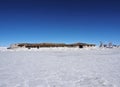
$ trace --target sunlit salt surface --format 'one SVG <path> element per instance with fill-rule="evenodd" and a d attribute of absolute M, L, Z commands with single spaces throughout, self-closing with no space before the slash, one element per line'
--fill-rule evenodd
<path fill-rule="evenodd" d="M 3 47 L 0 47 L 0 87 L 120 87 L 120 48 L 115 48 L 111 49 L 107 48 L 102 49 L 98 48 L 88 48 L 84 49 L 74 48 L 47 48 L 33 49 L 27 50 L 29 49 L 17 49 L 9 50 Z"/>

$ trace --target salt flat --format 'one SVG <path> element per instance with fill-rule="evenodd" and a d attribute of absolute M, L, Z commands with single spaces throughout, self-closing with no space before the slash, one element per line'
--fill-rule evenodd
<path fill-rule="evenodd" d="M 0 48 L 0 87 L 120 87 L 120 48 L 106 49 L 95 48 L 93 49 L 88 49 L 68 48 L 40 48 L 39 50 L 35 49 L 29 49 L 31 50 L 23 49 L 8 50 L 5 48 Z"/>

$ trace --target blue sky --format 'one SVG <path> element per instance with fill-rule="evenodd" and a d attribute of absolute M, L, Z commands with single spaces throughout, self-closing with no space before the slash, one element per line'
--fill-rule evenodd
<path fill-rule="evenodd" d="M 99 44 L 99 41 L 102 41 L 106 43 L 108 42 L 112 42 L 115 44 L 120 44 L 120 9 L 119 0 L 0 0 L 0 46 L 8 46 L 12 43 L 27 42 L 37 43 L 38 42 L 48 42 L 67 43 L 82 42 Z"/>

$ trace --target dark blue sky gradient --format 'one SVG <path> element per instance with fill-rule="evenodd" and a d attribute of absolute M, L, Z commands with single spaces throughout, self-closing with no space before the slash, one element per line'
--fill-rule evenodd
<path fill-rule="evenodd" d="M 120 4 L 119 0 L 0 0 L 0 45 L 3 46 L 7 46 L 12 43 L 25 42 L 31 42 L 35 43 L 40 42 L 56 42 L 69 43 L 80 42 L 93 43 L 98 44 L 100 40 L 101 41 L 106 42 L 112 42 L 116 44 L 120 44 Z"/>

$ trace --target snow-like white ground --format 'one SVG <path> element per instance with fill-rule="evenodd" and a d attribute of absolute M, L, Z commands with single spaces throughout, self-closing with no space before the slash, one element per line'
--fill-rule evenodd
<path fill-rule="evenodd" d="M 38 50 L 37 49 L 25 50 L 27 49 L 8 50 L 5 48 L 0 48 L 0 87 L 120 87 L 120 48 L 108 49 L 101 49 L 97 48 L 93 49 L 88 49 L 68 48 L 42 48 Z"/>

